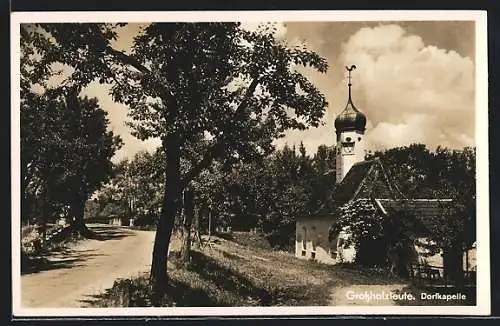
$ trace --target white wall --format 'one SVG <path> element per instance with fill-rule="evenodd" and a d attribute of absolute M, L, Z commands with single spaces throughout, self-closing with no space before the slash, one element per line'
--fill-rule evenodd
<path fill-rule="evenodd" d="M 339 138 L 337 140 L 336 168 L 336 182 L 338 183 L 342 181 L 345 176 L 354 164 L 358 162 L 364 161 L 365 153 L 365 137 L 364 132 L 356 131 L 348 131 L 340 134 Z M 345 142 L 354 142 L 354 150 L 350 153 L 346 153 L 343 149 L 341 144 Z"/>
<path fill-rule="evenodd" d="M 333 218 L 321 216 L 322 217 L 301 218 L 297 219 L 296 226 L 296 235 L 295 256 L 302 259 L 313 259 L 319 262 L 330 264 L 336 263 L 336 261 L 331 255 L 331 251 L 335 252 L 335 245 L 329 242 L 328 237 L 328 231 L 334 220 Z M 304 236 L 304 230 L 305 232 L 305 239 Z"/>

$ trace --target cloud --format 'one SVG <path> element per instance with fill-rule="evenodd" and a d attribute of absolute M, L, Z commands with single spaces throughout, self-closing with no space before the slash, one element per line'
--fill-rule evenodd
<path fill-rule="evenodd" d="M 280 145 L 286 142 L 290 144 L 304 142 L 309 153 L 314 153 L 318 145 L 325 144 L 330 145 L 335 142 L 333 120 L 345 107 L 347 99 L 347 73 L 344 66 L 354 64 L 358 67 L 353 72 L 353 97 L 356 107 L 367 115 L 367 138 L 369 148 L 389 148 L 419 142 L 427 144 L 430 149 L 439 145 L 455 148 L 474 145 L 475 105 L 475 69 L 473 59 L 465 51 L 474 40 L 469 37 L 475 26 L 466 22 L 462 23 L 433 22 L 426 24 L 404 22 L 392 23 L 359 23 L 333 22 L 329 23 L 288 23 L 286 38 L 290 40 L 298 38 L 307 40 L 308 47 L 327 59 L 330 68 L 326 75 L 302 71 L 326 97 L 329 104 L 323 119 L 324 125 L 301 132 L 289 131 L 286 138 L 275 142 Z M 452 32 L 452 27 L 464 36 L 460 45 Z M 437 32 L 431 37 L 432 26 Z"/>
<path fill-rule="evenodd" d="M 343 44 L 340 60 L 343 64 L 356 64 L 358 68 L 354 75 L 354 91 L 363 111 L 374 126 L 367 136 L 375 147 L 389 147 L 422 141 L 432 147 L 443 145 L 458 147 L 473 145 L 474 133 L 475 100 L 474 81 L 474 64 L 470 58 L 461 56 L 456 52 L 425 45 L 420 36 L 407 34 L 403 28 L 397 25 L 386 25 L 372 28 L 362 28 Z"/>

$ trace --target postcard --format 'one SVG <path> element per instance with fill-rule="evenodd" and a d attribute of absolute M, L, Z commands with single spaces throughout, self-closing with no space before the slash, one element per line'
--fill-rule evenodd
<path fill-rule="evenodd" d="M 158 12 L 13 12 L 11 16 L 12 104 L 12 282 L 13 317 L 173 316 L 489 315 L 490 311 L 488 148 L 488 85 L 486 11 L 224 11 Z"/>

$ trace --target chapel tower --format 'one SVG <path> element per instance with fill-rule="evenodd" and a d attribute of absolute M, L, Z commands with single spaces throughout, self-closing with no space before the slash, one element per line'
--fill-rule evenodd
<path fill-rule="evenodd" d="M 334 124 L 336 131 L 336 183 L 340 183 L 353 165 L 364 160 L 365 154 L 365 136 L 366 116 L 355 107 L 352 100 L 351 88 L 352 84 L 351 79 L 351 72 L 356 68 L 355 64 L 350 67 L 346 67 L 348 74 L 348 101 L 345 108 L 336 118 Z"/>

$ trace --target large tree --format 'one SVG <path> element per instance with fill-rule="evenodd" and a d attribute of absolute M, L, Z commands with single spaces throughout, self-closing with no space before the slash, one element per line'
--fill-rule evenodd
<path fill-rule="evenodd" d="M 276 38 L 272 28 L 252 32 L 241 29 L 238 23 L 169 23 L 148 25 L 135 39 L 130 54 L 113 49 L 111 41 L 116 38 L 115 26 L 103 24 L 44 24 L 39 26 L 52 35 L 54 42 L 44 48 L 56 59 L 76 68 L 67 82 L 89 82 L 95 79 L 113 84 L 112 93 L 115 100 L 129 106 L 133 133 L 140 139 L 160 138 L 165 155 L 165 190 L 161 216 L 156 233 L 151 272 L 155 304 L 159 304 L 166 284 L 166 264 L 168 247 L 176 213 L 179 207 L 182 189 L 215 159 L 222 157 L 228 163 L 263 155 L 272 150 L 272 141 L 289 129 L 302 129 L 318 125 L 326 107 L 326 99 L 303 74 L 294 69 L 294 65 L 303 65 L 324 73 L 327 68 L 326 60 L 303 47 L 291 47 Z M 189 143 L 198 140 L 200 135 L 207 136 L 210 142 L 200 160 L 185 173 L 181 174 L 180 164 L 183 148 Z"/>
<path fill-rule="evenodd" d="M 98 104 L 96 99 L 80 98 L 74 93 L 54 95 L 50 89 L 41 95 L 26 91 L 21 108 L 21 153 L 23 176 L 23 189 L 26 209 L 30 207 L 30 198 L 39 197 L 43 204 L 39 215 L 43 224 L 51 216 L 67 213 L 75 232 L 87 233 L 83 218 L 85 203 L 89 197 L 107 181 L 112 171 L 111 157 L 121 145 L 121 139 L 107 129 L 109 123 L 106 112 Z M 31 98 L 39 99 L 34 102 Z"/>

